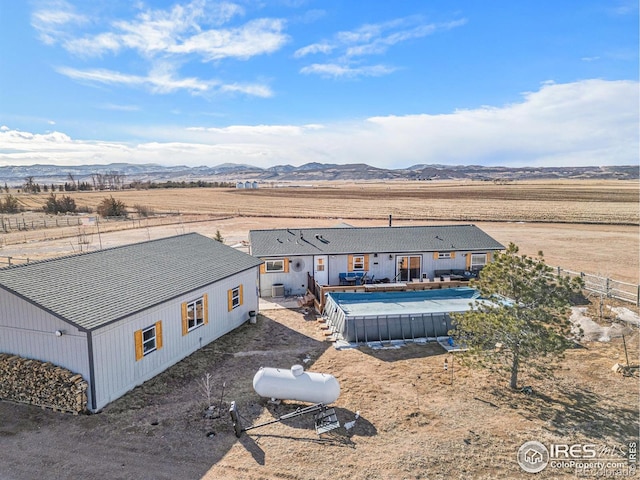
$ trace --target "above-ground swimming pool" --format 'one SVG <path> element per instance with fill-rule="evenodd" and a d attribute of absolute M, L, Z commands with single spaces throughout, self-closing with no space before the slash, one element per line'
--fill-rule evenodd
<path fill-rule="evenodd" d="M 348 293 L 334 292 L 327 294 L 323 315 L 329 327 L 337 338 L 351 343 L 370 342 L 380 342 L 394 340 L 436 339 L 447 335 L 451 327 L 451 319 L 448 313 L 469 311 L 474 300 L 481 298 L 476 290 L 468 287 L 446 289 L 413 291 Z"/>

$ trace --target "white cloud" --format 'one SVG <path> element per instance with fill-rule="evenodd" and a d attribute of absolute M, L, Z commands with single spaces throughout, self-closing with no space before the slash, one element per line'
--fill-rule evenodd
<path fill-rule="evenodd" d="M 332 77 L 336 78 L 340 77 L 353 78 L 365 76 L 380 76 L 388 74 L 396 69 L 382 65 L 377 65 L 354 67 L 347 65 L 343 65 L 332 63 L 327 64 L 314 64 L 303 67 L 300 71 L 300 73 L 307 74 L 317 74 L 324 77 Z"/>
<path fill-rule="evenodd" d="M 242 59 L 247 59 L 254 56 L 277 51 L 287 42 L 288 37 L 282 33 L 284 21 L 276 19 L 258 19 L 249 22 L 241 27 L 230 29 L 208 30 L 193 36 L 178 44 L 168 47 L 168 52 L 186 54 L 193 53 L 201 55 L 206 62 L 231 57 Z"/>
<path fill-rule="evenodd" d="M 294 52 L 294 58 L 301 58 L 305 56 L 318 53 L 322 53 L 327 54 L 331 52 L 335 47 L 326 42 L 320 43 L 315 43 L 299 49 Z"/>
<path fill-rule="evenodd" d="M 367 24 L 351 31 L 343 31 L 336 33 L 332 39 L 325 39 L 298 49 L 294 54 L 294 58 L 301 58 L 311 54 L 337 55 L 326 63 L 318 63 L 303 67 L 300 73 L 336 77 L 344 76 L 352 78 L 359 76 L 384 75 L 393 72 L 396 68 L 376 66 L 369 67 L 355 66 L 353 62 L 356 56 L 360 65 L 364 56 L 385 54 L 389 48 L 406 41 L 424 37 L 438 32 L 452 29 L 466 24 L 466 19 L 457 20 L 445 23 L 425 23 L 420 16 L 396 19 L 376 24 Z"/>
<path fill-rule="evenodd" d="M 224 84 L 217 80 L 201 80 L 197 78 L 179 78 L 175 77 L 171 67 L 167 64 L 160 64 L 146 76 L 135 75 L 102 69 L 79 70 L 67 67 L 61 67 L 57 69 L 59 73 L 75 80 L 91 83 L 147 88 L 153 93 L 160 94 L 166 94 L 181 90 L 187 91 L 193 94 L 216 93 L 242 93 L 248 95 L 260 97 L 269 97 L 274 95 L 268 86 L 260 84 Z"/>
<path fill-rule="evenodd" d="M 132 112 L 139 111 L 140 107 L 136 105 L 131 105 L 113 104 L 109 103 L 107 104 L 103 104 L 98 106 L 98 108 L 106 110 L 117 111 L 128 112 Z"/>
<path fill-rule="evenodd" d="M 377 116 L 366 119 L 320 124 L 296 125 L 231 125 L 220 129 L 197 125 L 186 129 L 173 126 L 137 129 L 128 133 L 138 138 L 149 138 L 149 142 L 136 144 L 76 140 L 61 132 L 42 134 L 18 131 L 5 126 L 0 128 L 0 152 L 0 165 L 44 163 L 70 164 L 116 162 L 212 165 L 228 162 L 245 163 L 265 167 L 286 163 L 300 165 L 308 162 L 349 163 L 363 162 L 377 167 L 398 168 L 420 163 L 506 165 L 510 166 L 607 165 L 636 165 L 639 146 L 638 83 L 630 81 L 587 80 L 568 84 L 544 83 L 538 91 L 524 93 L 520 102 L 502 106 L 490 106 L 438 115 Z"/>
<path fill-rule="evenodd" d="M 51 45 L 57 43 L 60 39 L 65 37 L 69 28 L 75 26 L 87 23 L 88 19 L 86 16 L 76 13 L 74 7 L 64 0 L 51 0 L 53 1 L 44 2 L 42 7 L 35 11 L 31 17 L 31 24 L 38 33 L 41 41 L 46 44 Z"/>
<path fill-rule="evenodd" d="M 242 25 L 230 28 L 218 28 L 244 11 L 240 6 L 230 3 L 209 3 L 198 0 L 185 5 L 175 5 L 169 10 L 148 10 L 141 13 L 132 21 L 120 20 L 111 23 L 110 30 L 93 35 L 66 38 L 62 46 L 73 54 L 85 57 L 101 56 L 107 53 L 116 53 L 126 49 L 133 50 L 148 59 L 167 56 L 167 54 L 181 55 L 196 54 L 206 61 L 211 61 L 230 57 L 244 59 L 278 50 L 288 41 L 288 36 L 283 33 L 285 22 L 281 19 L 262 18 L 251 20 Z"/>
<path fill-rule="evenodd" d="M 245 14 L 242 6 L 229 2 L 211 2 L 203 0 L 194 0 L 189 3 L 175 5 L 168 9 L 147 9 L 139 13 L 131 20 L 122 19 L 108 23 L 101 32 L 82 34 L 76 27 L 82 23 L 89 23 L 87 17 L 74 13 L 73 7 L 65 1 L 48 2 L 46 6 L 35 11 L 32 16 L 32 23 L 45 43 L 61 45 L 66 51 L 85 59 L 100 58 L 107 55 L 117 55 L 128 51 L 139 55 L 143 61 L 133 65 L 140 69 L 146 65 L 149 73 L 145 75 L 115 71 L 97 67 L 80 69 L 68 66 L 58 68 L 58 72 L 78 81 L 149 89 L 152 93 L 166 93 L 184 90 L 194 93 L 209 91 L 246 94 L 251 96 L 268 97 L 274 95 L 268 86 L 240 81 L 227 84 L 221 81 L 179 76 L 178 69 L 195 61 L 215 62 L 226 58 L 245 60 L 255 56 L 272 53 L 280 49 L 290 38 L 284 33 L 285 21 L 281 19 L 263 18 L 253 19 L 234 26 L 222 27 L 234 18 Z M 100 23 L 101 18 L 93 18 L 89 26 Z"/>

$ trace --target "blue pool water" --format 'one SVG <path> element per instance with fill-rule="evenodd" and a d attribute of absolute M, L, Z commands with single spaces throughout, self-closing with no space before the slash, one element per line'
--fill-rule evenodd
<path fill-rule="evenodd" d="M 424 338 L 435 338 L 446 336 L 452 327 L 450 313 L 468 311 L 474 301 L 480 298 L 478 291 L 467 286 L 447 289 L 412 291 L 375 292 L 355 293 L 333 292 L 328 294 L 325 304 L 324 316 L 329 326 L 338 337 L 349 342 L 362 342 Z"/>

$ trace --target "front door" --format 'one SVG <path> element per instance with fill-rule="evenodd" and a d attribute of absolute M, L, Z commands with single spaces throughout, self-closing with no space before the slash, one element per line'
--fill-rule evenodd
<path fill-rule="evenodd" d="M 407 282 L 414 280 L 419 280 L 421 277 L 421 256 L 397 256 L 397 263 L 398 269 L 396 273 L 396 278 L 398 281 Z"/>
<path fill-rule="evenodd" d="M 314 280 L 320 285 L 328 285 L 328 255 L 320 255 L 314 257 Z"/>

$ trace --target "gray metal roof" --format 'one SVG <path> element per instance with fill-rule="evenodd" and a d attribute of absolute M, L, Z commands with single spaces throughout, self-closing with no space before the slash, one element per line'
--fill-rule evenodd
<path fill-rule="evenodd" d="M 504 246 L 474 225 L 446 225 L 442 226 L 355 227 L 347 228 L 317 228 L 262 230 L 251 230 L 249 235 L 251 254 L 257 257 L 273 257 L 324 254 L 385 253 L 400 253 L 440 251 L 475 251 L 504 250 Z"/>
<path fill-rule="evenodd" d="M 37 262 L 0 269 L 0 287 L 15 294 L 84 330 L 92 330 L 136 313 L 260 264 L 259 260 L 224 244 L 196 233 L 177 236 Z"/>

